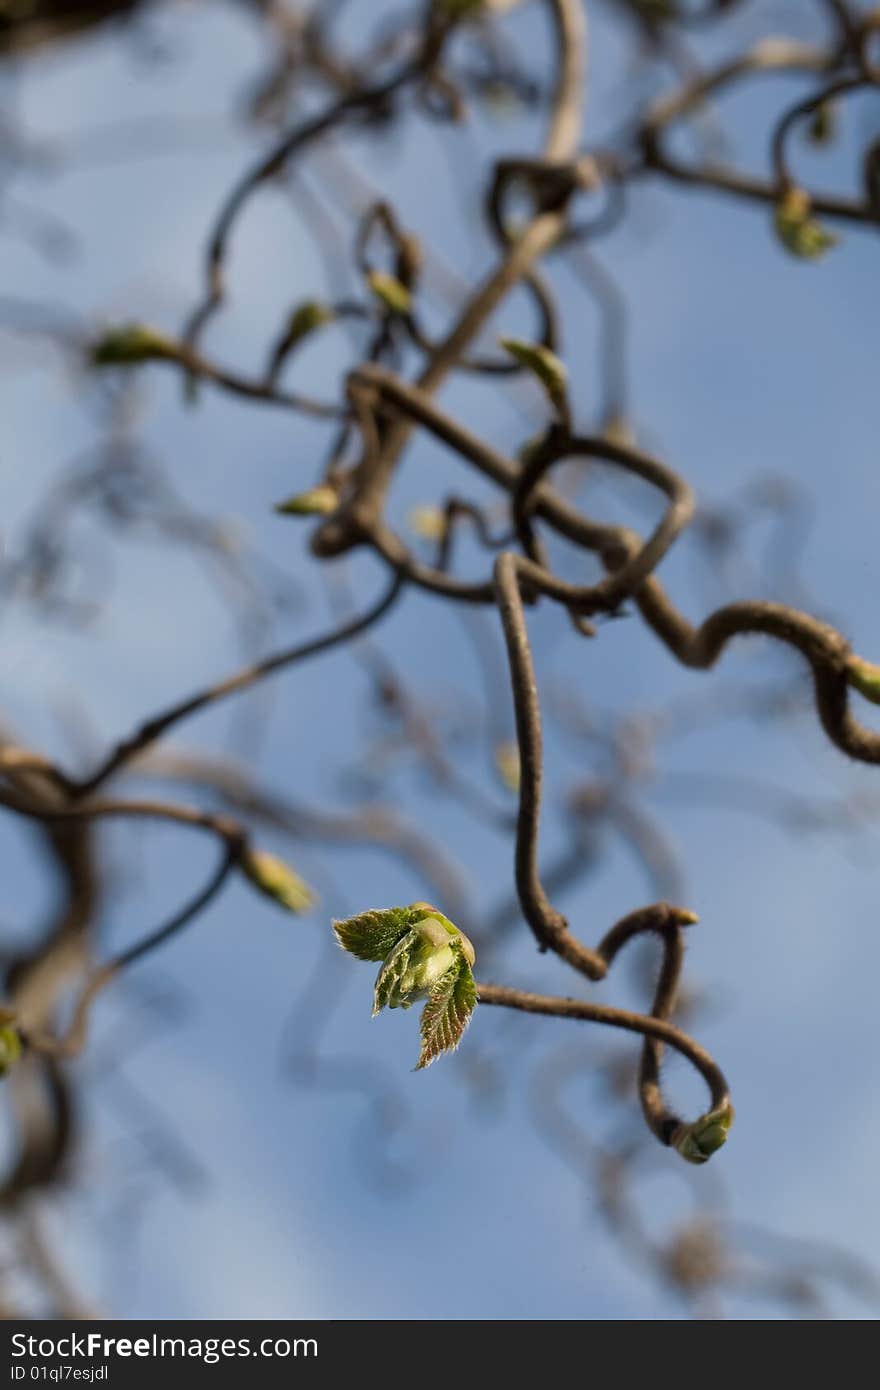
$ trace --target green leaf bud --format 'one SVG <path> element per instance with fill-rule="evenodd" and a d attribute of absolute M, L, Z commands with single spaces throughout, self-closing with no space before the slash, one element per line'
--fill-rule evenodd
<path fill-rule="evenodd" d="M 806 191 L 796 186 L 790 186 L 777 203 L 774 222 L 776 233 L 782 243 L 791 254 L 803 259 L 818 259 L 837 243 L 838 238 L 827 230 L 814 218 L 810 215 L 811 207 L 810 197 Z"/>
<path fill-rule="evenodd" d="M 873 664 L 856 657 L 850 657 L 847 667 L 847 673 L 848 683 L 872 703 L 880 704 L 880 665 Z"/>
<path fill-rule="evenodd" d="M 551 350 L 543 346 L 508 337 L 501 337 L 499 341 L 500 346 L 521 365 L 533 374 L 542 386 L 554 407 L 559 410 L 565 408 L 568 378 L 565 366 Z"/>
<path fill-rule="evenodd" d="M 412 297 L 409 290 L 394 276 L 385 272 L 375 270 L 368 273 L 367 280 L 370 289 L 385 309 L 391 313 L 404 316 L 410 313 L 412 306 Z"/>
<path fill-rule="evenodd" d="M 719 1108 L 708 1113 L 692 1123 L 680 1125 L 672 1136 L 671 1145 L 686 1161 L 696 1164 L 705 1163 L 726 1142 L 734 1117 L 733 1109 L 729 1102 Z"/>
<path fill-rule="evenodd" d="M 268 852 L 248 849 L 244 853 L 240 861 L 241 870 L 252 885 L 287 911 L 297 914 L 304 914 L 315 904 L 316 896 L 307 883 L 280 858 Z"/>
<path fill-rule="evenodd" d="M 339 496 L 334 488 L 326 484 L 322 484 L 290 497 L 275 505 L 274 509 L 278 514 L 302 516 L 331 514 L 339 506 Z"/>
<path fill-rule="evenodd" d="M 16 1026 L 10 1022 L 5 1022 L 0 1027 L 0 1076 L 5 1076 L 20 1057 L 22 1052 L 22 1043 L 20 1034 Z"/>
<path fill-rule="evenodd" d="M 178 360 L 180 356 L 179 345 L 147 325 L 133 323 L 107 330 L 90 348 L 90 359 L 94 366 L 131 366 L 155 360 Z"/>

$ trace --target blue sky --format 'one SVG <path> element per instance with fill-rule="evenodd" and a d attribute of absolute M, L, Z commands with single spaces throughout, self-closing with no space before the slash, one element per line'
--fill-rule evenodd
<path fill-rule="evenodd" d="M 614 1042 L 559 1020 L 510 1020 L 481 1009 L 460 1053 L 415 1076 L 416 1022 L 411 1014 L 370 1020 L 371 973 L 334 950 L 328 920 L 354 910 L 435 896 L 418 876 L 383 855 L 265 839 L 322 888 L 321 908 L 304 921 L 289 920 L 238 885 L 97 1012 L 93 1055 L 78 1064 L 88 1084 L 89 1135 L 71 1195 L 48 1216 L 67 1265 L 99 1305 L 123 1317 L 681 1318 L 687 1310 L 628 1260 L 606 1231 L 596 1202 L 535 1127 L 532 1087 L 541 1058 L 583 1046 L 586 1070 L 569 1103 L 587 1134 L 607 1133 L 609 1118 L 589 1075 Z M 868 659 L 880 655 L 876 386 L 878 291 L 875 236 L 851 226 L 820 266 L 786 258 L 763 210 L 649 183 L 633 196 L 630 220 L 600 250 L 628 296 L 632 416 L 641 440 L 683 472 L 705 504 L 732 502 L 766 477 L 790 479 L 811 506 L 798 572 L 816 612 L 834 619 Z M 694 1026 L 729 1074 L 738 1116 L 728 1149 L 693 1181 L 710 1193 L 719 1173 L 738 1219 L 838 1244 L 880 1265 L 880 1221 L 874 1190 L 880 1134 L 876 1032 L 878 825 L 847 836 L 786 829 L 770 818 L 664 796 L 662 780 L 645 794 L 682 853 L 687 903 L 702 919 L 691 935 L 687 969 L 714 1003 Z M 49 264 L 19 239 L 3 238 L 0 293 L 63 302 L 93 322 L 142 318 L 176 331 L 194 298 L 202 240 L 225 191 L 267 136 L 234 117 L 266 56 L 257 28 L 232 7 L 165 7 L 140 21 L 141 39 L 170 40 L 172 58 L 150 63 L 141 44 L 103 34 L 35 59 L 4 78 L 4 91 L 34 142 L 71 151 L 69 161 L 16 175 L 13 193 L 71 225 L 80 249 L 68 264 Z M 69 630 L 10 604 L 0 644 L 0 704 L 23 740 L 73 762 L 82 757 L 59 710 L 72 702 L 84 745 L 100 750 L 162 704 L 224 673 L 240 659 L 234 620 L 186 551 L 83 531 L 113 564 L 106 600 L 88 630 Z M 599 707 L 653 708 L 687 695 L 795 681 L 806 707 L 794 720 L 712 720 L 657 753 L 663 770 L 743 777 L 811 799 L 876 792 L 873 770 L 849 767 L 809 717 L 807 671 L 761 642 L 740 644 L 713 674 L 683 672 L 634 619 L 603 625 L 595 642 L 575 643 L 556 614 L 542 611 L 531 623 L 540 686 Z M 296 583 L 300 604 L 279 618 L 272 644 L 320 631 L 330 620 L 326 584 L 306 552 L 307 529 L 273 516 L 272 504 L 316 479 L 325 435 L 312 423 L 203 390 L 197 410 L 185 409 L 176 378 L 148 372 L 139 434 L 191 505 L 229 523 L 247 551 L 267 556 Z M 362 669 L 341 651 L 284 675 L 249 705 L 261 777 L 276 793 L 325 810 L 350 810 L 366 742 L 383 728 Z M 357 170 L 469 282 L 489 263 L 490 249 L 460 209 L 476 198 L 489 157 L 535 148 L 535 123 L 515 115 L 460 133 L 414 120 L 402 136 L 358 136 L 348 149 Z M 65 464 L 98 442 L 92 385 L 48 356 L 15 360 L 16 340 L 3 337 L 3 551 L 16 551 L 38 500 Z M 287 308 L 321 288 L 322 266 L 293 198 L 273 189 L 253 201 L 235 240 L 229 305 L 207 339 L 215 356 L 254 373 Z M 409 594 L 377 639 L 445 729 L 450 709 L 486 714 L 472 646 L 458 616 L 430 597 Z M 107 864 L 128 876 L 101 929 L 107 944 L 131 940 L 173 905 L 209 864 L 207 849 L 163 828 L 108 831 Z M 511 891 L 511 842 L 479 824 L 410 765 L 395 770 L 382 794 L 461 867 L 476 922 Z M 559 903 L 585 941 L 656 894 L 628 850 L 608 834 L 598 867 Z M 662 567 L 671 591 L 694 620 L 728 597 L 790 597 L 759 562 L 770 531 L 759 526 L 736 594 L 717 581 L 689 538 Z M 445 390 L 442 401 L 502 448 L 515 449 L 540 421 L 537 399 L 467 380 Z M 562 270 L 565 355 L 580 423 L 597 425 L 596 312 L 574 277 Z M 8 928 L 20 940 L 50 894 L 29 834 L 7 821 L 0 832 Z M 598 769 L 592 749 L 549 723 L 543 851 L 549 861 L 565 842 L 562 796 Z M 392 500 L 394 519 L 456 487 L 477 501 L 491 495 L 433 444 L 412 445 Z M 799 82 L 763 80 L 726 105 L 744 165 L 765 168 L 767 123 Z M 619 37 L 601 10 L 593 28 L 588 129 L 609 129 L 625 93 Z M 845 113 L 840 145 L 822 160 L 800 149 L 804 178 L 854 188 L 857 152 L 880 114 L 865 101 Z M 550 991 L 573 986 L 520 925 L 491 977 Z M 192 1189 L 165 1176 L 127 1086 L 137 1087 L 204 1176 Z M 242 735 L 242 707 L 224 706 L 182 728 L 176 746 L 205 753 L 227 752 Z M 333 394 L 347 344 L 333 329 L 290 377 L 301 389 Z M 686 1201 L 672 1154 L 657 1153 L 658 1212 L 673 1225 Z M 120 120 L 163 132 L 161 154 L 118 155 L 108 133 Z M 362 1086 L 373 1075 L 403 1109 L 394 1134 L 376 1134 Z M 465 730 L 462 754 L 487 794 L 507 806 L 485 743 Z M 591 495 L 603 515 L 651 519 L 641 493 L 603 486 Z M 291 1039 L 322 1058 L 314 1085 L 283 1070 Z M 510 20 L 524 52 L 547 44 L 537 6 Z M 715 44 L 724 53 L 765 31 L 756 5 Z M 347 576 L 361 604 L 384 582 L 377 563 L 358 559 Z M 131 1033 L 119 1080 L 101 1075 L 100 1058 Z M 804 6 L 777 6 L 779 31 L 805 33 Z M 684 1105 L 702 1104 L 690 1078 L 675 1068 L 671 1084 Z M 488 1094 L 478 1090 L 468 1048 L 500 1079 Z M 501 327 L 526 332 L 528 307 L 512 301 Z M 491 712 L 500 727 L 511 717 L 502 680 Z M 627 981 L 610 981 L 602 998 L 634 999 Z M 490 619 L 478 631 L 487 650 L 502 653 Z M 486 557 L 464 546 L 468 573 L 483 573 Z M 369 8 L 351 4 L 352 44 Z"/>

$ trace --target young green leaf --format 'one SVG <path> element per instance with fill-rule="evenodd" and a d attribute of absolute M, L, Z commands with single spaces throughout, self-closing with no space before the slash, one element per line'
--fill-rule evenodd
<path fill-rule="evenodd" d="M 375 981 L 373 1011 L 374 1018 L 384 1007 L 395 1007 L 410 1008 L 413 1001 L 410 997 L 413 988 L 407 988 L 407 977 L 411 974 L 413 959 L 420 945 L 420 938 L 415 931 L 409 929 L 393 948 L 383 963 Z"/>
<path fill-rule="evenodd" d="M 362 961 L 384 961 L 403 936 L 411 929 L 411 910 L 407 908 L 392 908 L 383 910 L 370 910 L 350 918 L 333 922 L 333 930 L 341 947 Z"/>
<path fill-rule="evenodd" d="M 446 938 L 451 937 L 455 945 L 460 947 L 468 963 L 472 965 L 475 959 L 475 954 L 472 942 L 451 920 L 428 903 L 421 902 L 410 905 L 412 922 L 422 934 L 425 940 L 431 941 L 438 946 L 446 943 Z"/>
<path fill-rule="evenodd" d="M 471 972 L 475 956 L 472 942 L 443 914 L 427 902 L 416 902 L 407 907 L 369 911 L 332 924 L 339 944 L 360 959 L 383 961 L 374 985 L 373 1016 L 386 1007 L 407 1009 L 422 998 L 428 1000 L 421 1022 L 422 1048 L 417 1070 L 424 1067 L 443 1051 L 456 1047 L 476 1003 L 476 990 Z"/>
<path fill-rule="evenodd" d="M 426 997 L 441 978 L 454 964 L 460 951 L 457 935 L 451 934 L 441 922 L 434 918 L 426 918 L 413 927 L 394 948 L 381 968 L 375 984 L 374 999 L 374 1015 L 384 1007 L 408 1009 L 415 1002 Z"/>
<path fill-rule="evenodd" d="M 454 964 L 431 990 L 420 1020 L 421 1049 L 416 1070 L 424 1069 L 445 1051 L 455 1050 L 460 1042 L 477 1002 L 477 991 L 470 966 L 460 951 Z"/>

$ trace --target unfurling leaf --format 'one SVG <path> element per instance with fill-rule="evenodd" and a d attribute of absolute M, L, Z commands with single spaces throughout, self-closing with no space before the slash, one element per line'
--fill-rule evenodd
<path fill-rule="evenodd" d="M 339 503 L 339 495 L 333 487 L 323 484 L 290 497 L 275 505 L 274 510 L 281 515 L 327 515 L 335 511 Z"/>
<path fill-rule="evenodd" d="M 373 1015 L 378 1014 L 383 1007 L 408 1009 L 417 1001 L 426 997 L 430 990 L 453 965 L 455 959 L 450 936 L 441 930 L 442 941 L 425 936 L 418 928 L 414 928 L 403 937 L 383 964 L 375 981 Z"/>
<path fill-rule="evenodd" d="M 413 1003 L 426 996 L 433 987 L 454 963 L 453 941 L 459 934 L 444 917 L 424 917 L 415 924 L 395 946 L 384 962 L 376 980 L 374 994 L 374 1017 L 384 1007 L 408 1009 Z"/>
<path fill-rule="evenodd" d="M 386 1007 L 409 1009 L 416 1001 L 427 1000 L 421 1023 L 422 1048 L 417 1069 L 427 1066 L 437 1055 L 456 1046 L 477 1001 L 471 968 L 475 958 L 472 943 L 451 921 L 428 903 L 418 902 L 407 907 L 370 911 L 332 925 L 342 947 L 361 959 L 383 961 L 374 985 L 373 1016 Z"/>
<path fill-rule="evenodd" d="M 442 940 L 441 929 L 454 939 L 454 943 L 460 948 L 469 964 L 473 965 L 475 958 L 474 948 L 469 938 L 447 917 L 430 904 L 423 902 L 419 902 L 411 905 L 410 910 L 414 915 L 415 926 L 428 938 L 433 939 L 438 945 Z"/>
<path fill-rule="evenodd" d="M 351 918 L 333 921 L 333 930 L 341 947 L 362 961 L 384 961 L 403 936 L 411 929 L 411 908 L 392 908 L 383 910 L 370 910 Z"/>
<path fill-rule="evenodd" d="M 848 662 L 847 675 L 849 684 L 856 689 L 867 699 L 876 704 L 880 704 L 880 665 L 873 664 L 852 656 Z"/>
<path fill-rule="evenodd" d="M 389 312 L 400 315 L 406 315 L 410 313 L 412 305 L 412 298 L 409 290 L 394 276 L 385 272 L 375 270 L 368 273 L 367 282 L 374 295 Z"/>
<path fill-rule="evenodd" d="M 10 1022 L 4 1022 L 0 1028 L 0 1076 L 5 1076 L 22 1054 L 22 1046 L 21 1037 L 16 1026 Z"/>
<path fill-rule="evenodd" d="M 268 852 L 248 849 L 244 853 L 240 861 L 241 870 L 252 885 L 287 911 L 297 914 L 304 914 L 315 904 L 316 896 L 307 883 L 280 858 Z"/>
<path fill-rule="evenodd" d="M 94 366 L 130 366 L 154 360 L 178 360 L 180 355 L 179 345 L 147 325 L 132 323 L 109 330 L 90 347 L 90 359 Z"/>
<path fill-rule="evenodd" d="M 532 373 L 544 388 L 552 404 L 559 410 L 565 405 L 567 388 L 567 372 L 565 366 L 551 350 L 543 346 L 508 337 L 498 339 L 501 347 L 521 365 Z"/>
<path fill-rule="evenodd" d="M 775 229 L 783 245 L 796 257 L 808 259 L 817 259 L 838 242 L 838 238 L 823 227 L 811 214 L 811 204 L 809 194 L 798 186 L 790 186 L 776 205 L 775 218 Z"/>
<path fill-rule="evenodd" d="M 430 993 L 420 1020 L 421 1050 L 416 1070 L 424 1069 L 445 1051 L 455 1050 L 460 1042 L 477 1002 L 477 992 L 470 965 L 461 958 L 437 983 Z"/>
<path fill-rule="evenodd" d="M 694 1164 L 704 1164 L 726 1142 L 734 1117 L 733 1107 L 728 1103 L 708 1113 L 692 1123 L 679 1126 L 672 1137 L 671 1144 L 685 1160 Z"/>

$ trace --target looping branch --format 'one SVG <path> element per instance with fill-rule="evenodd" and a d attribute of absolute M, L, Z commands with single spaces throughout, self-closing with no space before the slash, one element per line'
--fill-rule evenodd
<path fill-rule="evenodd" d="M 325 90 L 325 106 L 289 127 L 231 188 L 206 237 L 201 290 L 179 341 L 139 328 L 112 334 L 92 352 L 92 366 L 129 366 L 156 360 L 253 403 L 285 407 L 334 425 L 321 482 L 278 510 L 320 517 L 308 544 L 318 560 L 366 549 L 390 571 L 386 589 L 367 610 L 315 638 L 286 647 L 153 714 L 113 747 L 85 778 L 73 778 L 36 753 L 5 746 L 0 754 L 0 804 L 54 831 L 113 816 L 157 817 L 215 835 L 222 859 L 205 886 L 158 928 L 89 975 L 64 1034 L 21 1018 L 22 1035 L 33 1050 L 53 1058 L 72 1056 L 82 1045 L 93 1001 L 117 974 L 180 931 L 207 907 L 248 852 L 246 831 L 235 822 L 172 803 L 93 799 L 96 792 L 186 719 L 321 652 L 354 643 L 391 611 L 408 586 L 498 613 L 505 642 L 517 734 L 503 769 L 508 790 L 518 789 L 514 869 L 518 904 L 542 952 L 550 951 L 587 981 L 603 982 L 624 946 L 645 934 L 658 937 L 662 959 L 649 1011 L 642 1013 L 489 985 L 478 986 L 481 1002 L 627 1029 L 643 1038 L 638 1090 L 645 1119 L 654 1136 L 698 1162 L 722 1141 L 732 1114 L 724 1076 L 708 1053 L 673 1023 L 690 911 L 662 901 L 628 914 L 590 948 L 553 904 L 538 863 L 543 770 L 541 706 L 525 613 L 555 603 L 602 654 L 600 617 L 617 615 L 626 603 L 685 668 L 711 669 L 735 637 L 761 634 L 799 652 L 812 671 L 818 720 L 833 743 L 856 760 L 880 764 L 880 734 L 861 724 L 851 710 L 852 692 L 880 704 L 880 668 L 856 656 L 837 629 L 788 605 L 758 600 L 725 604 L 695 627 L 680 613 L 659 582 L 656 572 L 694 519 L 694 493 L 681 473 L 635 446 L 626 418 L 626 315 L 616 282 L 593 255 L 593 244 L 618 224 L 631 187 L 648 177 L 765 205 L 776 211 L 775 230 L 790 253 L 814 259 L 836 239 L 811 223 L 812 212 L 867 228 L 880 224 L 880 141 L 861 151 L 862 197 L 844 197 L 800 189 L 792 169 L 791 135 L 832 101 L 878 90 L 880 79 L 872 54 L 880 21 L 840 0 L 826 0 L 821 44 L 769 38 L 727 60 L 699 67 L 676 41 L 676 31 L 710 25 L 736 7 L 736 0 L 627 6 L 647 46 L 679 74 L 673 90 L 631 116 L 603 147 L 585 142 L 586 8 L 581 0 L 541 0 L 555 50 L 544 132 L 530 152 L 493 160 L 477 207 L 491 234 L 491 258 L 477 283 L 448 297 L 456 306 L 441 331 L 429 330 L 425 302 L 429 247 L 373 189 L 359 197 L 351 263 L 364 288 L 302 302 L 273 335 L 259 376 L 218 365 L 200 349 L 207 326 L 226 301 L 233 235 L 252 198 L 270 183 L 292 176 L 331 137 L 374 121 L 384 125 L 409 104 L 420 120 L 463 119 L 469 87 L 456 65 L 458 36 L 490 25 L 479 6 L 427 2 L 363 60 L 329 61 L 328 19 L 313 5 L 303 38 Z M 758 178 L 696 152 L 687 162 L 674 153 L 674 135 L 686 125 L 692 133 L 712 102 L 764 74 L 810 80 L 811 94 L 784 107 L 768 130 L 769 168 Z M 408 447 L 423 431 L 499 490 L 503 501 L 497 533 L 492 509 L 443 492 L 435 562 L 424 564 L 391 527 L 389 499 Z M 437 401 L 439 391 L 463 372 L 498 392 L 531 377 L 541 390 L 539 436 L 512 458 Z M 647 535 L 597 520 L 567 498 L 555 469 L 573 459 L 596 460 L 645 483 L 663 496 L 664 513 Z M 554 290 L 553 258 L 573 264 L 600 311 L 603 394 L 599 421 L 582 426 L 583 398 L 568 382 L 563 297 Z M 280 388 L 281 373 L 307 335 L 336 318 L 366 326 L 338 400 L 319 400 Z M 669 1108 L 661 1090 L 663 1048 L 676 1049 L 697 1069 L 710 1089 L 711 1111 L 689 1126 Z M 483 345 L 510 297 L 524 291 L 537 315 L 531 340 L 502 339 L 510 360 Z M 598 568 L 595 583 L 572 582 L 553 568 L 554 551 L 544 532 L 570 542 Z M 475 579 L 461 578 L 453 567 L 453 538 L 464 521 L 476 531 L 486 569 Z M 439 780 L 462 791 L 429 732 L 423 738 Z M 407 701 L 386 677 L 386 707 L 407 723 Z M 601 206 L 591 220 L 575 221 L 576 206 L 595 197 Z M 444 964 L 454 948 L 425 938 L 435 961 Z M 425 979 L 426 959 L 410 961 L 411 986 Z M 513 218 L 516 192 L 526 193 L 521 222 Z M 510 816 L 491 807 L 493 823 L 509 828 Z"/>

